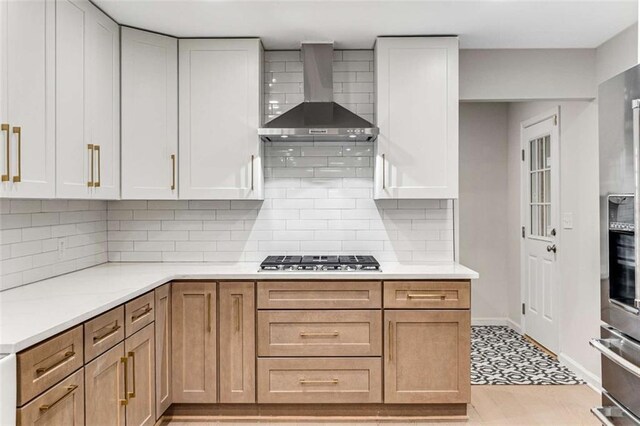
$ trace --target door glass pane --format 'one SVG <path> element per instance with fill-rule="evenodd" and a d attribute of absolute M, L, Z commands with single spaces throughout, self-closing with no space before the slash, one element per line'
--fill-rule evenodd
<path fill-rule="evenodd" d="M 544 206 L 545 212 L 545 221 L 544 236 L 549 237 L 550 235 L 551 225 L 550 227 L 551 221 L 551 207 L 550 205 L 546 205 Z"/>
<path fill-rule="evenodd" d="M 530 187 L 531 193 L 530 191 L 531 196 L 530 201 L 531 203 L 535 203 L 539 202 L 538 195 L 539 194 L 538 189 L 538 173 L 535 172 L 530 174 L 531 188 Z"/>
<path fill-rule="evenodd" d="M 536 157 L 537 149 L 537 139 L 534 139 L 530 141 L 530 171 L 538 170 L 537 169 L 537 155 Z"/>
<path fill-rule="evenodd" d="M 551 202 L 550 195 L 550 189 L 551 171 L 547 169 L 544 173 L 543 179 L 544 183 L 544 188 L 543 192 L 544 196 L 541 200 L 546 203 L 550 203 Z"/>
<path fill-rule="evenodd" d="M 550 136 L 545 136 L 544 141 L 544 150 L 545 154 L 544 159 L 544 163 L 543 168 L 550 168 L 551 160 L 550 155 L 551 157 L 550 146 Z"/>
<path fill-rule="evenodd" d="M 538 205 L 534 205 L 530 207 L 531 217 L 531 227 L 530 231 L 531 235 L 539 235 L 538 218 Z"/>
<path fill-rule="evenodd" d="M 529 140 L 529 177 L 530 181 L 529 186 L 530 235 L 541 237 L 548 237 L 551 227 L 552 220 L 551 215 L 551 159 L 550 134 L 545 136 Z"/>

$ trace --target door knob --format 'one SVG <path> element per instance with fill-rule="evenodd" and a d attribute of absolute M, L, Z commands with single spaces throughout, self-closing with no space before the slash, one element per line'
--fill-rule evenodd
<path fill-rule="evenodd" d="M 547 252 L 551 252 L 555 253 L 557 252 L 557 248 L 555 244 L 551 245 L 548 245 L 546 248 Z"/>

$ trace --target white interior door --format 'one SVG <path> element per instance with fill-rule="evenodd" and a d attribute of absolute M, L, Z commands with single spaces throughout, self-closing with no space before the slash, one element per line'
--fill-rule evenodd
<path fill-rule="evenodd" d="M 522 138 L 523 160 L 522 164 L 523 202 L 523 260 L 522 264 L 524 316 L 525 333 L 554 353 L 558 352 L 558 287 L 557 258 L 559 202 L 559 135 L 557 122 L 558 112 L 555 112 L 522 123 Z"/>

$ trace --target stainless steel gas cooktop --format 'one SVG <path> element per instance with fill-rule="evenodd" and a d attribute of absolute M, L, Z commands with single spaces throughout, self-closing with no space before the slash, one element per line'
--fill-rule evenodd
<path fill-rule="evenodd" d="M 316 256 L 308 255 L 301 256 L 297 255 L 289 255 L 287 256 L 269 256 L 260 264 L 260 270 L 289 271 L 373 271 L 380 270 L 380 265 L 373 256 L 365 255 L 320 255 Z"/>

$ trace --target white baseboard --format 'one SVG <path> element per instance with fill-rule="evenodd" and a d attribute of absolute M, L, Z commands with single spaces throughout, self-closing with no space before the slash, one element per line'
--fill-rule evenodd
<path fill-rule="evenodd" d="M 516 322 L 509 318 L 507 318 L 507 326 L 511 329 L 515 331 L 520 334 L 522 334 L 522 328 L 520 324 Z"/>
<path fill-rule="evenodd" d="M 472 318 L 471 321 L 471 325 L 474 326 L 506 326 L 507 324 L 507 318 Z"/>
<path fill-rule="evenodd" d="M 602 392 L 601 380 L 598 376 L 587 370 L 579 363 L 570 357 L 563 353 L 559 353 L 558 360 L 562 366 L 563 365 L 569 369 L 588 384 L 592 388 L 597 392 Z"/>

